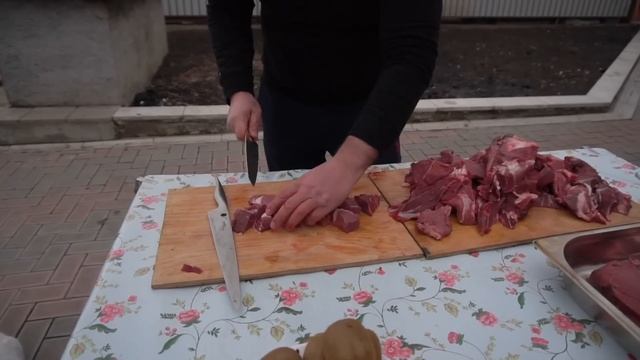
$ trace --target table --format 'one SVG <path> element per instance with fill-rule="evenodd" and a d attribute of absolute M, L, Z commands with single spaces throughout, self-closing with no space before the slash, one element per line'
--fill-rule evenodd
<path fill-rule="evenodd" d="M 152 290 L 150 286 L 168 189 L 192 186 L 213 186 L 212 175 L 145 176 L 131 206 L 95 287 L 64 352 L 63 359 L 258 359 L 273 348 L 303 343 L 312 334 L 322 331 L 335 320 L 346 317 L 358 319 L 380 336 L 384 356 L 389 359 L 627 359 L 627 354 L 604 329 L 590 319 L 575 303 L 563 287 L 561 275 L 533 245 L 527 245 L 431 260 L 421 259 L 243 282 L 243 314 L 233 314 L 223 284 L 178 289 Z M 640 169 L 603 149 L 586 148 L 577 150 L 551 152 L 558 156 L 573 155 L 588 161 L 612 184 L 640 200 Z M 301 175 L 302 171 L 259 174 L 259 181 L 291 179 Z M 246 174 L 223 174 L 220 179 L 226 184 L 248 182 Z M 406 167 L 407 163 L 373 168 Z"/>

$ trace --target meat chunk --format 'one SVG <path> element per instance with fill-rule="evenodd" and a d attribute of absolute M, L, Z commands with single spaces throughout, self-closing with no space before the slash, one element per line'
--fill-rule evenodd
<path fill-rule="evenodd" d="M 339 208 L 351 211 L 355 214 L 359 214 L 361 212 L 361 208 L 354 198 L 349 197 L 344 200 L 344 201 L 339 207 Z"/>
<path fill-rule="evenodd" d="M 589 282 L 626 315 L 640 327 L 640 287 L 637 286 L 640 275 L 640 262 L 638 262 L 638 257 L 640 253 L 629 255 L 629 259 L 611 261 L 604 266 L 592 272 L 589 278 Z"/>
<path fill-rule="evenodd" d="M 364 213 L 370 216 L 372 216 L 380 204 L 381 199 L 379 195 L 361 194 L 354 197 L 356 202 Z"/>
<path fill-rule="evenodd" d="M 613 189 L 615 190 L 617 197 L 617 203 L 614 209 L 613 210 L 618 213 L 625 215 L 628 215 L 630 211 L 631 207 L 631 196 L 627 194 L 625 194 L 614 188 Z"/>
<path fill-rule="evenodd" d="M 233 232 L 239 233 L 243 233 L 253 226 L 255 221 L 255 213 L 247 209 L 242 209 L 242 208 L 234 211 L 232 222 L 232 228 Z"/>
<path fill-rule="evenodd" d="M 264 212 L 255 222 L 254 227 L 257 231 L 262 232 L 272 229 L 271 228 L 272 217 L 268 215 Z"/>
<path fill-rule="evenodd" d="M 448 206 L 442 206 L 435 210 L 425 210 L 421 212 L 416 223 L 418 231 L 437 240 L 441 240 L 442 238 L 447 236 L 451 233 L 452 229 L 450 218 L 452 207 L 447 205 Z"/>
<path fill-rule="evenodd" d="M 264 205 L 265 206 L 269 204 L 275 197 L 275 195 L 271 194 L 259 194 L 252 196 L 249 200 L 249 205 L 252 206 L 260 206 Z"/>
<path fill-rule="evenodd" d="M 578 217 L 588 222 L 594 221 L 606 224 L 606 218 L 598 211 L 595 196 L 592 192 L 590 186 L 586 184 L 576 184 L 568 188 L 564 201 L 567 207 Z"/>
<path fill-rule="evenodd" d="M 358 215 L 348 210 L 338 208 L 333 212 L 332 219 L 332 224 L 337 227 L 344 232 L 347 233 L 351 232 L 359 228 L 359 219 Z"/>
<path fill-rule="evenodd" d="M 488 233 L 491 231 L 491 227 L 498 221 L 498 212 L 499 212 L 501 203 L 497 201 L 484 202 L 480 199 L 478 199 L 477 204 L 478 211 L 477 218 L 477 226 L 479 233 L 483 235 Z"/>
<path fill-rule="evenodd" d="M 568 156 L 564 160 L 564 165 L 565 169 L 575 174 L 576 176 L 576 181 L 594 186 L 602 181 L 596 170 L 583 160 L 574 157 Z"/>
<path fill-rule="evenodd" d="M 454 208 L 459 224 L 471 225 L 476 224 L 476 195 L 470 183 L 465 186 L 461 187 L 460 191 L 453 197 L 444 203 Z"/>
<path fill-rule="evenodd" d="M 533 205 L 537 207 L 549 208 L 553 208 L 557 209 L 561 208 L 561 206 L 556 199 L 554 195 L 547 193 L 540 193 L 536 199 L 534 200 Z"/>

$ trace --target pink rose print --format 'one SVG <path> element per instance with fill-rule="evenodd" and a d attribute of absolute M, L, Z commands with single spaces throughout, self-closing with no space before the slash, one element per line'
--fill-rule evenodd
<path fill-rule="evenodd" d="M 121 304 L 106 304 L 101 308 L 99 315 L 99 321 L 105 324 L 110 322 L 117 317 L 122 317 L 125 312 L 125 307 Z"/>
<path fill-rule="evenodd" d="M 302 297 L 300 293 L 294 289 L 290 288 L 290 289 L 283 290 L 280 294 L 281 299 L 284 305 L 289 306 L 293 306 L 299 299 L 300 301 Z"/>
<path fill-rule="evenodd" d="M 388 338 L 383 344 L 383 352 L 386 357 L 390 359 L 406 359 L 410 358 L 413 354 L 413 350 L 410 348 L 404 346 L 403 342 L 396 338 Z"/>
<path fill-rule="evenodd" d="M 347 318 L 348 317 L 354 318 L 358 317 L 359 313 L 359 310 L 355 309 L 348 308 L 346 311 Z"/>
<path fill-rule="evenodd" d="M 238 180 L 235 176 L 231 176 L 227 178 L 226 183 L 229 184 L 233 184 L 238 182 Z"/>
<path fill-rule="evenodd" d="M 200 316 L 200 312 L 195 309 L 191 309 L 189 310 L 182 311 L 178 314 L 177 318 L 179 322 L 187 326 L 192 324 L 198 322 Z"/>
<path fill-rule="evenodd" d="M 484 311 L 482 311 L 478 313 L 476 317 L 483 325 L 488 326 L 493 326 L 497 324 L 498 320 L 496 316 L 490 312 Z"/>
<path fill-rule="evenodd" d="M 539 335 L 541 334 L 541 328 L 538 326 L 533 326 L 532 325 L 531 330 L 534 334 Z"/>
<path fill-rule="evenodd" d="M 226 286 L 224 285 L 222 285 L 218 287 L 217 290 L 218 292 L 222 293 L 226 292 Z"/>
<path fill-rule="evenodd" d="M 512 257 L 510 261 L 512 263 L 516 263 L 521 264 L 524 262 L 520 259 L 522 258 L 516 257 Z"/>
<path fill-rule="evenodd" d="M 450 344 L 455 344 L 462 345 L 463 341 L 464 335 L 459 333 L 453 332 L 449 332 L 448 336 L 448 340 Z"/>
<path fill-rule="evenodd" d="M 505 276 L 506 280 L 512 283 L 520 286 L 522 285 L 524 281 L 524 277 L 520 273 L 516 272 L 511 272 Z"/>
<path fill-rule="evenodd" d="M 474 252 L 470 252 L 469 255 L 477 258 L 478 256 L 479 258 L 479 252 L 477 251 L 472 251 Z"/>
<path fill-rule="evenodd" d="M 622 169 L 629 170 L 634 170 L 638 168 L 638 167 L 633 164 L 629 163 L 625 163 L 622 165 Z"/>
<path fill-rule="evenodd" d="M 366 306 L 370 304 L 371 303 L 373 299 L 372 294 L 366 291 L 361 290 L 354 293 L 352 297 L 354 301 L 356 301 L 358 304 Z"/>
<path fill-rule="evenodd" d="M 301 282 L 297 285 L 299 285 L 299 287 L 304 289 L 308 288 L 308 284 L 305 282 Z"/>
<path fill-rule="evenodd" d="M 553 323 L 556 330 L 560 333 L 571 331 L 580 332 L 584 331 L 584 324 L 575 321 L 568 316 L 564 314 L 557 314 L 553 316 Z"/>
<path fill-rule="evenodd" d="M 458 271 L 459 270 L 459 266 L 454 264 L 450 265 L 450 268 L 455 271 Z"/>
<path fill-rule="evenodd" d="M 137 301 L 137 296 L 135 295 L 130 295 L 127 300 L 130 303 L 136 303 Z"/>
<path fill-rule="evenodd" d="M 532 346 L 546 349 L 548 347 L 549 341 L 543 338 L 539 337 L 532 337 L 531 340 Z"/>
<path fill-rule="evenodd" d="M 164 335 L 169 337 L 173 336 L 177 333 L 177 329 L 175 327 L 173 328 L 166 326 L 164 330 Z"/>
<path fill-rule="evenodd" d="M 609 182 L 611 183 L 610 184 L 615 187 L 621 189 L 627 187 L 627 183 L 622 181 L 617 180 L 613 180 Z"/>
<path fill-rule="evenodd" d="M 125 249 L 121 248 L 120 248 L 113 250 L 110 255 L 110 260 L 119 259 L 125 254 Z"/>
<path fill-rule="evenodd" d="M 149 220 L 142 222 L 142 228 L 145 230 L 152 230 L 158 228 L 158 224 L 152 220 Z"/>
<path fill-rule="evenodd" d="M 382 275 L 381 276 L 386 274 L 386 273 L 382 267 L 380 267 L 374 272 L 378 275 Z"/>
<path fill-rule="evenodd" d="M 459 279 L 459 276 L 455 273 L 451 271 L 447 270 L 448 271 L 443 271 L 437 274 L 437 277 L 440 282 L 445 284 L 446 287 L 454 287 Z"/>
<path fill-rule="evenodd" d="M 152 205 L 161 201 L 161 200 L 160 196 L 156 195 L 150 195 L 152 196 L 147 196 L 142 198 L 142 203 L 147 206 Z"/>
<path fill-rule="evenodd" d="M 336 271 L 338 269 L 328 269 L 324 271 L 326 272 L 326 273 L 330 275 L 333 275 Z"/>

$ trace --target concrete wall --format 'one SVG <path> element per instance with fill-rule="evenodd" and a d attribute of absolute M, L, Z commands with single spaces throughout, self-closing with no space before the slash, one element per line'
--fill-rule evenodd
<path fill-rule="evenodd" d="M 114 105 L 128 105 L 136 92 L 143 90 L 161 63 L 167 51 L 166 33 L 160 0 L 1 0 L 0 5 L 0 69 L 9 101 L 14 106 Z"/>

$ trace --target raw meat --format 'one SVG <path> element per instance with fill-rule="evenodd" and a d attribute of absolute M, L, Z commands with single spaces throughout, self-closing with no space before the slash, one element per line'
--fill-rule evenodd
<path fill-rule="evenodd" d="M 268 230 L 272 229 L 271 228 L 272 217 L 268 215 L 264 212 L 255 222 L 254 227 L 257 231 L 262 232 Z"/>
<path fill-rule="evenodd" d="M 355 214 L 359 214 L 361 212 L 361 208 L 354 198 L 348 197 L 344 200 L 344 201 L 339 207 L 339 208 L 351 211 Z"/>
<path fill-rule="evenodd" d="M 241 209 L 243 208 L 235 210 L 232 221 L 232 230 L 237 233 L 243 233 L 253 226 L 255 221 L 255 213 L 247 209 Z"/>
<path fill-rule="evenodd" d="M 481 234 L 487 234 L 498 221 L 508 228 L 515 228 L 519 220 L 525 217 L 531 207 L 566 208 L 579 218 L 588 221 L 605 223 L 612 211 L 628 215 L 631 205 L 631 198 L 610 185 L 598 175 L 597 171 L 583 160 L 573 157 L 562 159 L 549 155 L 538 154 L 538 144 L 515 136 L 503 136 L 495 139 L 489 147 L 465 160 L 448 150 L 442 151 L 439 157 L 429 158 L 412 164 L 410 171 L 404 178 L 410 190 L 409 197 L 400 203 L 389 207 L 389 214 L 398 221 L 419 220 L 423 213 L 437 210 L 448 205 L 455 213 L 459 223 L 467 225 L 475 224 Z"/>
<path fill-rule="evenodd" d="M 260 195 L 255 195 L 250 198 L 249 201 L 249 205 L 253 206 L 255 205 L 259 206 L 264 205 L 268 205 L 275 197 L 275 195 L 269 194 L 258 194 Z"/>
<path fill-rule="evenodd" d="M 332 224 L 337 227 L 341 230 L 346 233 L 356 230 L 359 226 L 359 219 L 358 215 L 348 210 L 338 208 L 333 212 L 332 219 Z"/>
<path fill-rule="evenodd" d="M 370 216 L 374 215 L 373 214 L 379 206 L 381 200 L 379 195 L 361 194 L 354 197 L 356 202 L 364 213 Z"/>
<path fill-rule="evenodd" d="M 640 327 L 640 286 L 638 286 L 638 278 L 640 278 L 640 263 L 638 260 L 640 253 L 629 255 L 629 259 L 611 261 L 604 266 L 592 272 L 589 278 L 589 282 L 626 315 Z"/>
<path fill-rule="evenodd" d="M 439 240 L 451 233 L 452 229 L 450 220 L 450 216 L 452 208 L 448 206 L 443 206 L 435 210 L 430 210 L 428 209 L 421 212 L 417 220 L 416 225 L 418 231 L 431 237 L 437 240 Z"/>
<path fill-rule="evenodd" d="M 200 274 L 204 271 L 199 267 L 186 264 L 183 264 L 182 268 L 181 269 L 182 272 L 193 273 Z"/>

